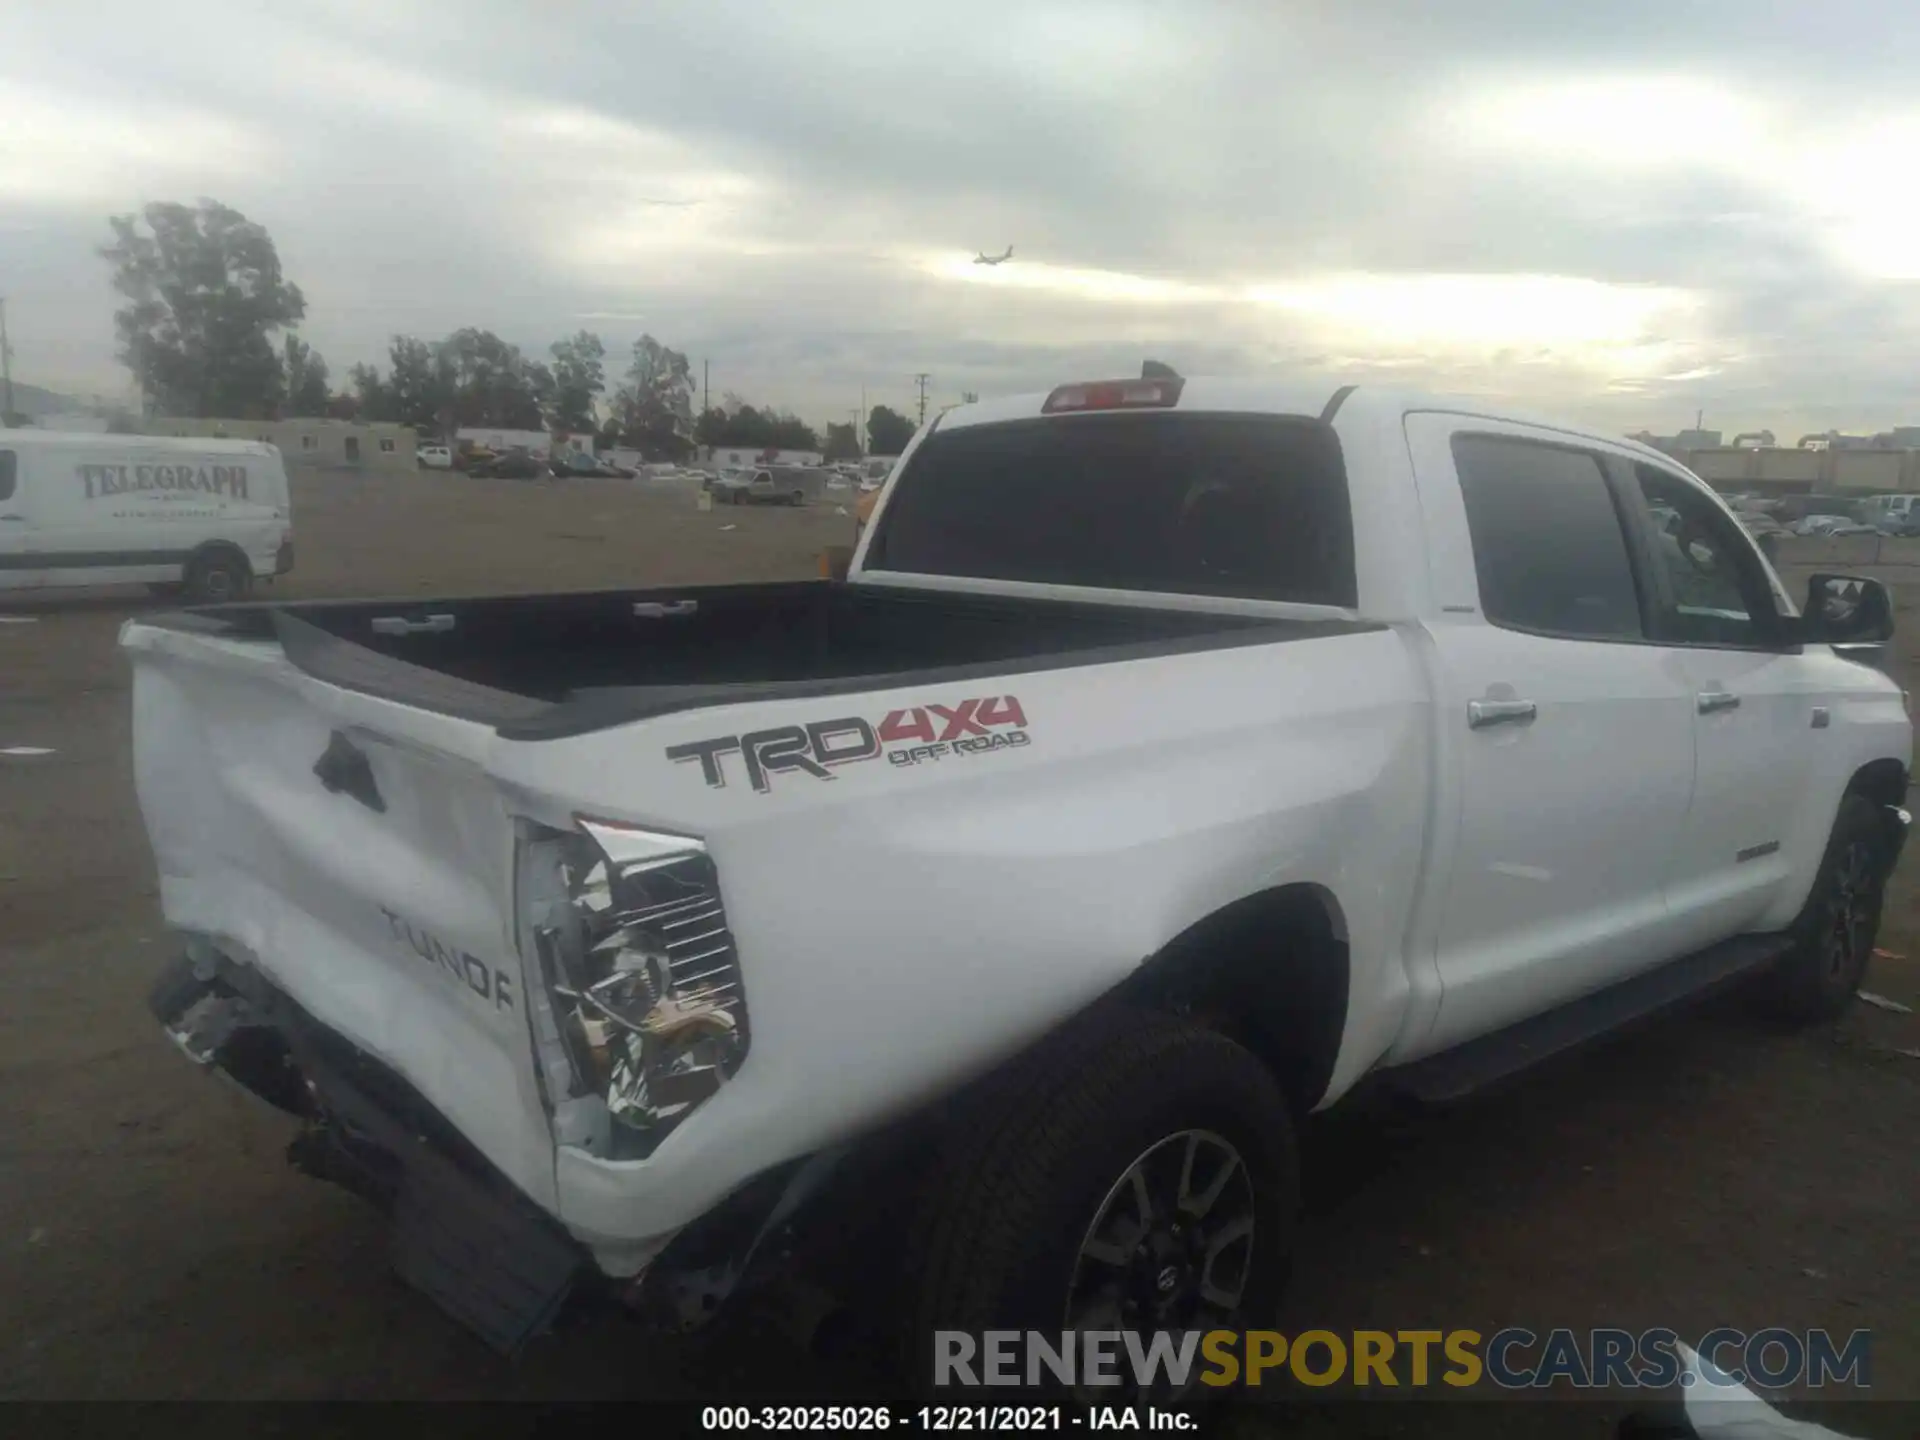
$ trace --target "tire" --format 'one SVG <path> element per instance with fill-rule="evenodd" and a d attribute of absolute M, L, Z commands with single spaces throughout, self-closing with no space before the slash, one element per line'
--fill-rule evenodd
<path fill-rule="evenodd" d="M 1851 792 L 1843 800 L 1806 904 L 1787 932 L 1794 938 L 1794 949 L 1758 981 L 1753 996 L 1763 1014 L 1781 1023 L 1798 1027 L 1831 1021 L 1847 1010 L 1865 977 L 1877 935 L 1889 863 L 1888 820 L 1879 805 Z"/>
<path fill-rule="evenodd" d="M 185 578 L 185 586 L 189 599 L 195 604 L 220 604 L 244 599 L 250 587 L 251 574 L 243 558 L 226 552 L 214 551 L 196 558 L 188 566 Z"/>
<path fill-rule="evenodd" d="M 789 502 L 793 507 L 800 507 L 804 505 L 805 501 L 805 496 L 804 491 L 796 490 L 790 493 Z"/>
<path fill-rule="evenodd" d="M 1251 1053 L 1214 1031 L 1166 1015 L 1113 1007 L 1092 1014 L 993 1078 L 964 1114 L 931 1171 L 905 1265 L 904 1379 L 925 1390 L 933 1384 L 936 1331 L 1035 1330 L 1057 1343 L 1061 1329 L 1234 1329 L 1271 1323 L 1289 1270 L 1299 1207 L 1298 1163 L 1290 1107 L 1273 1077 Z M 1145 1182 L 1157 1223 L 1141 1231 L 1134 1173 Z M 1185 1398 L 1197 1398 L 1203 1362 L 1196 1354 Z M 1080 1395 L 1114 1402 L 1141 1397 L 1108 1390 Z M 1196 1216 L 1188 1211 L 1211 1190 L 1214 1196 Z M 1231 1288 L 1238 1303 L 1216 1303 Z M 1227 1237 L 1244 1222 L 1245 1240 Z"/>

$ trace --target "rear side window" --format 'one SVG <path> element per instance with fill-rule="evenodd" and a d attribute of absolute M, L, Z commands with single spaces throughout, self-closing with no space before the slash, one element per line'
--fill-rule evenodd
<path fill-rule="evenodd" d="M 1622 524 L 1599 458 L 1591 452 L 1502 437 L 1459 435 L 1451 442 L 1469 524 L 1483 612 L 1496 625 L 1560 636 L 1602 639 L 1642 638 L 1643 624 Z"/>
<path fill-rule="evenodd" d="M 870 566 L 897 571 L 1079 586 L 1354 606 L 1356 594 L 1350 507 L 1339 444 L 1328 427 L 1307 418 L 1163 413 L 1046 418 L 936 432 L 926 439 L 896 483 L 869 551 Z"/>
<path fill-rule="evenodd" d="M 17 486 L 17 453 L 10 450 L 0 450 L 0 502 L 12 499 L 15 494 Z"/>

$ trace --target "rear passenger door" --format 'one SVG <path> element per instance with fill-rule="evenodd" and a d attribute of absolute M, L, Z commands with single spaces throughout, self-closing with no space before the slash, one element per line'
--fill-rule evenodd
<path fill-rule="evenodd" d="M 1665 877 L 1685 824 L 1693 775 L 1693 689 L 1649 639 L 1634 563 L 1622 461 L 1604 447 L 1552 431 L 1459 415 L 1410 414 L 1407 430 L 1430 547 L 1438 727 L 1447 772 L 1457 784 L 1457 820 L 1448 873 L 1442 875 L 1435 960 L 1442 991 L 1439 1014 L 1422 1050 L 1438 1050 L 1610 984 L 1673 954 Z"/>
<path fill-rule="evenodd" d="M 1690 809 L 1676 849 L 1668 889 L 1670 905 L 1692 944 L 1705 944 L 1750 927 L 1796 867 L 1786 848 L 1818 748 L 1808 741 L 1823 694 L 1781 621 L 1781 598 L 1754 544 L 1711 494 L 1691 478 L 1644 460 L 1632 463 L 1631 499 L 1646 509 L 1650 624 L 1672 670 L 1690 690 L 1694 714 L 1696 769 Z M 1661 526 L 1651 522 L 1660 511 L 1675 517 Z"/>

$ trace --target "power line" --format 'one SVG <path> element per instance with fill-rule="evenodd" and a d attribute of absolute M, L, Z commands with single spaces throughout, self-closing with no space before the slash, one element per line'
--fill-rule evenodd
<path fill-rule="evenodd" d="M 926 417 L 927 401 L 927 385 L 931 377 L 927 372 L 918 372 L 914 377 L 918 393 L 918 424 L 924 426 Z"/>

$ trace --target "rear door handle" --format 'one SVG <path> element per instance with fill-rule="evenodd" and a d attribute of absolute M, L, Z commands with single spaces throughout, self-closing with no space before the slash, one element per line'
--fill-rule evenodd
<path fill-rule="evenodd" d="M 1533 721 L 1537 716 L 1537 706 L 1534 702 L 1521 700 L 1476 700 L 1468 701 L 1468 721 L 1470 728 L 1481 729 L 1503 724 L 1521 724 Z"/>
<path fill-rule="evenodd" d="M 1738 708 L 1741 702 L 1739 695 L 1726 691 L 1708 691 L 1700 693 L 1697 697 L 1697 709 L 1700 714 L 1709 714 Z"/>

